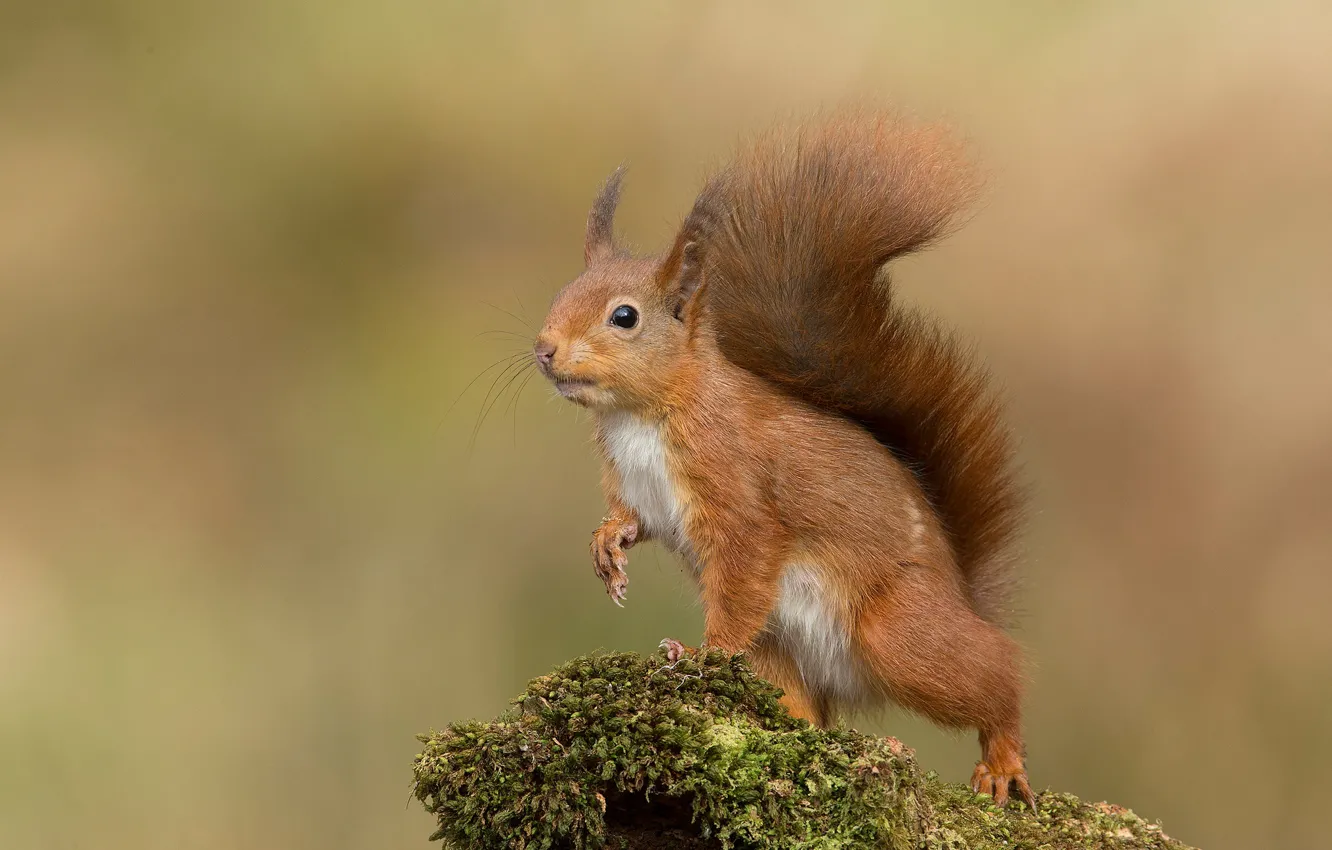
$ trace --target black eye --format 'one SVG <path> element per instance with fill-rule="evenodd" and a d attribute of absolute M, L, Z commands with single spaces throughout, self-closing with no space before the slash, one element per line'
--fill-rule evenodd
<path fill-rule="evenodd" d="M 627 305 L 622 305 L 615 308 L 610 317 L 610 323 L 615 326 L 624 329 L 631 329 L 635 327 L 639 320 L 639 316 L 638 312 L 634 307 Z"/>

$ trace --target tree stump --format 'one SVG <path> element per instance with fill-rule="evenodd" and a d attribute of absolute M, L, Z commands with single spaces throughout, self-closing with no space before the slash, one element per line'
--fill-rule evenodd
<path fill-rule="evenodd" d="M 425 747 L 415 760 L 415 795 L 439 821 L 434 838 L 453 848 L 574 848 L 763 848 L 876 848 L 945 850 L 1103 848 L 1187 848 L 1127 809 L 1049 792 L 1038 795 L 1036 813 L 1017 803 L 1001 811 L 987 797 L 919 770 L 913 752 L 894 738 L 869 736 L 850 730 L 821 730 L 790 717 L 778 701 L 781 691 L 753 674 L 743 657 L 706 650 L 667 667 L 661 657 L 622 653 L 581 657 L 532 682 L 507 713 L 489 723 L 460 723 L 420 737 Z"/>

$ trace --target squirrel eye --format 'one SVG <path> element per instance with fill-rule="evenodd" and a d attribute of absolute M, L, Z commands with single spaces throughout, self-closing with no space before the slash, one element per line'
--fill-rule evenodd
<path fill-rule="evenodd" d="M 627 305 L 622 305 L 615 308 L 610 317 L 610 323 L 615 326 L 624 329 L 631 329 L 635 327 L 639 320 L 639 315 L 637 310 L 631 306 Z"/>

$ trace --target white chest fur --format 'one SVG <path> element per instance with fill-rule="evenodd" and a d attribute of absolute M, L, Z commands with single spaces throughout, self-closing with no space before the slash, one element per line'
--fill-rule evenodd
<path fill-rule="evenodd" d="M 682 510 L 669 471 L 660 426 L 628 413 L 612 413 L 604 416 L 600 424 L 601 432 L 608 454 L 620 480 L 620 495 L 625 504 L 637 512 L 646 532 L 657 538 L 674 551 L 684 551 L 687 542 L 683 530 Z"/>

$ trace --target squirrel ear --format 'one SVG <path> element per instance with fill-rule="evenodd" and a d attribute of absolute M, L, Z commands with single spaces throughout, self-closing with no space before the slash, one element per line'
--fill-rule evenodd
<path fill-rule="evenodd" d="M 594 261 L 608 258 L 614 254 L 616 250 L 614 239 L 614 217 L 619 198 L 625 167 L 620 165 L 608 178 L 599 193 L 588 216 L 584 249 L 585 263 L 590 265 Z"/>
<path fill-rule="evenodd" d="M 676 305 L 674 309 L 675 318 L 683 320 L 685 313 L 691 309 L 703 282 L 703 267 L 700 245 L 695 241 L 684 242 L 679 253 L 678 269 L 675 275 L 675 291 Z"/>
<path fill-rule="evenodd" d="M 704 188 L 691 210 L 682 223 L 677 236 L 659 271 L 659 284 L 669 300 L 674 302 L 674 314 L 677 319 L 688 322 L 697 315 L 697 307 L 706 284 L 704 273 L 704 248 L 708 235 L 715 230 L 719 205 L 717 198 L 718 190 L 715 181 Z"/>

